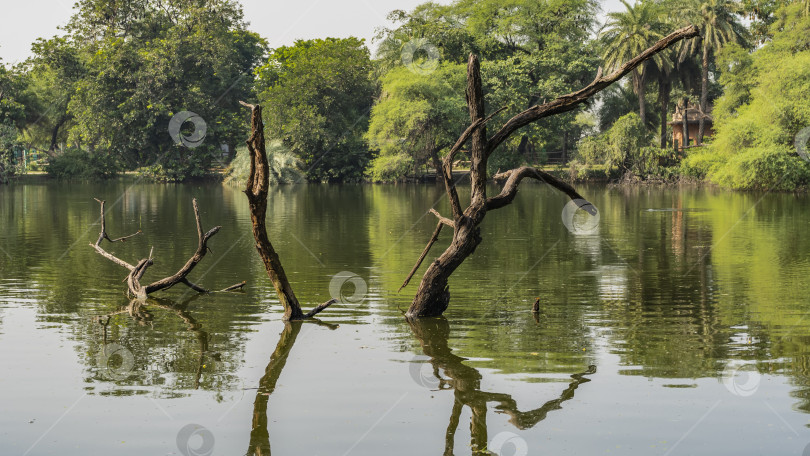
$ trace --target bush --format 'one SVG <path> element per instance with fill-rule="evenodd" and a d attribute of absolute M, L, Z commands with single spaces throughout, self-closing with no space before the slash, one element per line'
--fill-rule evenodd
<path fill-rule="evenodd" d="M 267 144 L 268 163 L 270 172 L 269 178 L 270 184 L 290 184 L 300 182 L 305 179 L 304 173 L 301 169 L 301 160 L 296 157 L 282 146 L 281 141 L 272 141 Z M 249 176 L 250 168 L 250 155 L 247 147 L 244 146 L 237 149 L 235 157 L 225 172 L 224 183 L 236 186 L 241 186 L 245 185 Z"/>
<path fill-rule="evenodd" d="M 610 128 L 601 135 L 583 138 L 579 143 L 577 153 L 579 158 L 589 165 L 604 165 L 606 175 L 613 174 L 617 169 L 626 172 L 632 172 L 639 175 L 649 174 L 656 171 L 662 163 L 662 158 L 670 153 L 648 146 L 650 142 L 650 136 L 645 127 L 636 113 L 629 113 L 616 120 Z"/>
<path fill-rule="evenodd" d="M 810 181 L 810 165 L 799 156 L 795 143 L 800 132 L 810 125 L 810 32 L 810 18 L 804 14 L 800 4 L 790 4 L 780 9 L 772 27 L 773 39 L 750 55 L 732 48 L 723 54 L 722 62 L 728 69 L 721 79 L 725 87 L 725 94 L 716 103 L 715 128 L 716 134 L 712 144 L 704 150 L 688 157 L 683 164 L 684 171 L 710 180 L 722 186 L 737 189 L 757 189 L 792 190 L 807 186 Z"/>
<path fill-rule="evenodd" d="M 204 177 L 209 175 L 209 167 L 214 157 L 222 152 L 216 147 L 204 146 L 193 149 L 188 149 L 181 146 L 175 146 L 167 152 L 154 164 L 137 168 L 136 173 L 144 179 L 159 182 L 182 182 L 191 179 Z"/>
<path fill-rule="evenodd" d="M 10 177 L 16 173 L 17 167 L 14 162 L 14 150 L 20 146 L 17 141 L 17 131 L 14 126 L 6 124 L 0 124 L 0 183 L 6 183 Z"/>
<path fill-rule="evenodd" d="M 105 154 L 92 154 L 86 151 L 79 149 L 70 149 L 61 154 L 50 158 L 46 167 L 46 172 L 53 177 L 64 179 L 76 178 L 81 179 L 99 179 L 113 177 L 120 171 L 120 167 L 117 161 L 109 155 Z"/>
<path fill-rule="evenodd" d="M 373 182 L 392 182 L 400 180 L 406 177 L 407 173 L 413 169 L 413 158 L 406 154 L 402 153 L 388 155 L 382 155 L 377 157 L 372 160 L 366 173 L 368 178 Z"/>

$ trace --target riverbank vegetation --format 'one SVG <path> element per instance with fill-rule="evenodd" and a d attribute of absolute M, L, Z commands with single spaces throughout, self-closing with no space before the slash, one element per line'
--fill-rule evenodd
<path fill-rule="evenodd" d="M 810 176 L 803 131 L 810 126 L 810 17 L 807 0 L 673 0 L 624 2 L 621 10 L 604 14 L 595 0 L 455 0 L 447 4 L 425 3 L 412 10 L 390 12 L 390 23 L 371 44 L 356 38 L 317 38 L 269 50 L 265 39 L 251 31 L 238 1 L 124 2 L 80 0 L 59 36 L 39 39 L 32 46 L 32 57 L 16 66 L 0 65 L 0 182 L 32 168 L 31 156 L 45 156 L 47 172 L 57 178 L 101 178 L 132 170 L 151 180 L 180 181 L 222 173 L 235 182 L 245 181 L 246 152 L 238 152 L 247 133 L 246 112 L 237 105 L 240 99 L 262 103 L 272 169 L 279 183 L 308 181 L 360 181 L 387 182 L 437 178 L 443 159 L 469 122 L 465 94 L 465 65 L 471 52 L 480 57 L 487 112 L 497 112 L 491 123 L 500 125 L 517 113 L 589 84 L 600 69 L 606 74 L 675 29 L 694 23 L 702 34 L 657 55 L 584 107 L 532 124 L 502 143 L 487 165 L 489 175 L 522 165 L 539 166 L 570 178 L 658 182 L 697 179 L 736 189 L 806 189 Z M 673 137 L 675 109 L 697 112 L 685 145 Z M 463 149 L 454 159 L 463 164 L 470 158 Z"/>

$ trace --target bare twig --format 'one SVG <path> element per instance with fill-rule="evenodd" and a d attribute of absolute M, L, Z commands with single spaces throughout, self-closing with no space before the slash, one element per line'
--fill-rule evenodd
<path fill-rule="evenodd" d="M 439 235 L 444 225 L 440 220 L 433 233 L 431 238 L 414 266 L 407 277 L 402 285 L 398 290 L 398 292 L 408 285 L 409 282 L 418 269 L 429 252 L 434 243 L 438 240 Z"/>

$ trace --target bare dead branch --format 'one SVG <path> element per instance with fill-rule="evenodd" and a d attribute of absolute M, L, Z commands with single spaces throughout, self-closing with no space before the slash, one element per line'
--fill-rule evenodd
<path fill-rule="evenodd" d="M 587 201 L 572 187 L 568 184 L 545 172 L 533 167 L 522 167 L 494 175 L 495 181 L 507 179 L 500 194 L 496 196 L 488 198 L 486 202 L 486 209 L 489 211 L 503 207 L 511 203 L 514 199 L 517 193 L 520 182 L 525 178 L 530 178 L 538 180 L 551 186 L 561 191 L 567 195 L 573 200 L 578 200 Z M 594 216 L 595 214 L 595 209 L 592 205 L 583 203 L 582 207 Z"/>
<path fill-rule="evenodd" d="M 202 227 L 198 205 L 196 199 L 192 200 L 195 216 L 198 239 L 198 247 L 194 254 L 178 272 L 173 275 L 144 286 L 140 282 L 148 268 L 154 264 L 153 258 L 154 248 L 150 249 L 149 257 L 141 260 L 134 266 L 105 251 L 100 245 L 105 238 L 111 242 L 122 241 L 142 232 L 140 230 L 135 234 L 116 239 L 110 239 L 106 232 L 105 209 L 105 200 L 96 199 L 101 205 L 101 231 L 95 244 L 90 244 L 99 254 L 121 266 L 127 268 L 130 272 L 126 278 L 129 293 L 139 298 L 145 298 L 148 294 L 171 287 L 178 283 L 181 283 L 200 293 L 206 293 L 210 291 L 189 281 L 186 277 L 202 259 L 209 250 L 207 243 L 209 239 L 219 231 L 221 227 L 217 226 L 204 233 Z M 245 284 L 240 284 L 224 289 L 228 291 L 239 288 Z"/>
<path fill-rule="evenodd" d="M 337 302 L 337 300 L 335 299 L 331 299 L 317 306 L 304 315 L 306 316 L 304 317 L 310 318 L 314 317 L 316 315 L 327 308 L 331 305 Z"/>
<path fill-rule="evenodd" d="M 443 216 L 436 210 L 432 208 L 428 211 L 438 218 L 439 222 L 448 226 L 452 228 L 455 228 L 455 222 Z"/>
<path fill-rule="evenodd" d="M 429 252 L 434 243 L 438 240 L 439 235 L 444 225 L 440 220 L 433 233 L 431 238 L 414 266 L 407 277 L 402 285 L 398 290 L 398 292 L 408 285 L 409 282 L 418 269 Z"/>
<path fill-rule="evenodd" d="M 453 163 L 456 155 L 477 129 L 485 125 L 496 115 L 507 108 L 504 106 L 484 119 L 479 119 L 472 123 L 462 134 L 444 158 L 442 166 L 442 175 L 451 205 L 454 220 L 458 220 L 462 216 L 463 212 L 455 186 L 455 182 L 452 177 Z"/>
<path fill-rule="evenodd" d="M 117 242 L 123 242 L 127 239 L 142 233 L 141 229 L 133 234 L 115 239 L 111 239 L 107 233 L 106 228 L 105 205 L 106 201 L 94 198 L 100 205 L 100 216 L 101 230 L 98 238 L 95 244 L 89 244 L 101 255 L 113 262 L 131 271 L 135 268 L 130 264 L 105 251 L 101 246 L 102 241 L 106 239 L 112 243 Z"/>
<path fill-rule="evenodd" d="M 160 290 L 172 287 L 186 277 L 203 258 L 208 250 L 207 244 L 208 240 L 220 230 L 220 226 L 213 227 L 208 232 L 204 233 L 202 227 L 197 200 L 193 198 L 192 202 L 195 216 L 198 239 L 198 244 L 197 249 L 190 259 L 175 274 L 152 283 L 145 287 L 144 292 L 146 295 Z M 147 267 L 153 263 L 149 260 Z"/>
<path fill-rule="evenodd" d="M 597 73 L 597 78 L 589 85 L 577 91 L 561 96 L 550 102 L 534 106 L 516 115 L 504 124 L 498 132 L 491 137 L 486 146 L 488 156 L 505 140 L 520 128 L 545 117 L 572 110 L 606 87 L 620 79 L 657 53 L 681 40 L 698 36 L 700 32 L 696 26 L 692 25 L 675 31 L 660 40 L 652 46 L 619 67 L 612 73 L 604 77 L 599 77 L 601 72 Z"/>
<path fill-rule="evenodd" d="M 472 134 L 470 147 L 471 163 L 470 173 L 471 187 L 471 198 L 470 207 L 482 207 L 486 199 L 487 157 L 485 153 L 487 145 L 487 139 L 486 124 L 474 130 Z M 482 78 L 480 72 L 480 63 L 477 55 L 471 54 L 468 61 L 466 96 L 471 123 L 475 123 L 481 119 L 486 119 Z"/>
<path fill-rule="evenodd" d="M 241 283 L 235 284 L 225 288 L 221 290 L 218 291 L 222 292 L 228 292 L 236 290 L 242 290 L 246 283 L 246 281 L 242 281 Z"/>

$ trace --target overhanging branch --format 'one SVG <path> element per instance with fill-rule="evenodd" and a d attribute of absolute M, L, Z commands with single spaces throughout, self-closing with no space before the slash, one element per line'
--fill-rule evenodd
<path fill-rule="evenodd" d="M 496 196 L 488 198 L 486 202 L 486 210 L 488 211 L 501 208 L 511 203 L 514 199 L 517 193 L 520 182 L 525 178 L 532 178 L 547 184 L 563 192 L 573 200 L 581 200 L 584 202 L 580 207 L 587 211 L 592 215 L 596 215 L 596 209 L 570 185 L 545 172 L 533 167 L 522 167 L 497 174 L 493 178 L 497 181 L 507 179 L 500 193 Z"/>
<path fill-rule="evenodd" d="M 694 37 L 700 35 L 697 26 L 692 25 L 675 31 L 660 40 L 652 46 L 622 65 L 612 73 L 603 77 L 598 77 L 589 85 L 577 91 L 561 96 L 550 102 L 534 106 L 514 116 L 502 126 L 500 130 L 491 137 L 486 146 L 486 155 L 488 156 L 505 140 L 517 130 L 542 118 L 572 110 L 606 87 L 620 79 L 640 65 L 646 60 L 659 52 L 681 40 Z"/>

